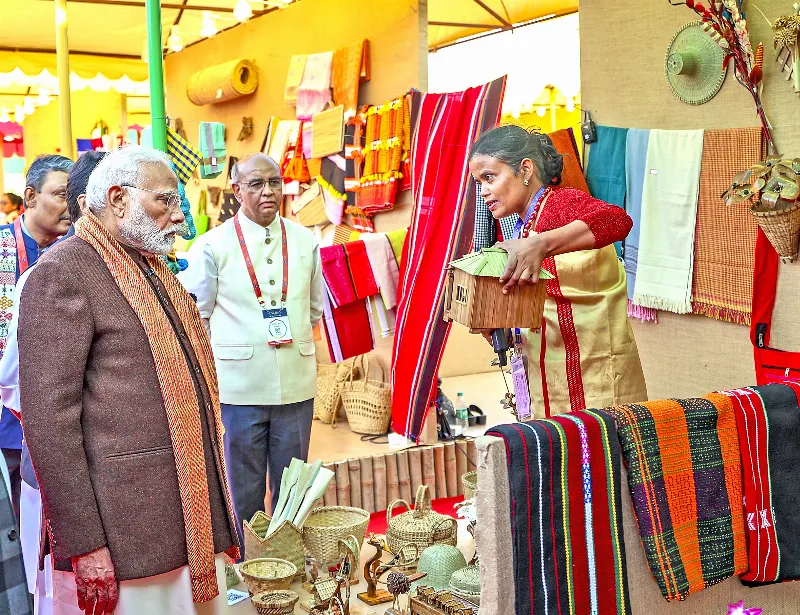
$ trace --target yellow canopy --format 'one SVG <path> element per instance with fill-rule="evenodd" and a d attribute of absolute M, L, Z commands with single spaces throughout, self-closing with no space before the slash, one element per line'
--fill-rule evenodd
<path fill-rule="evenodd" d="M 74 54 L 70 54 L 70 71 L 85 79 L 91 79 L 99 73 L 111 80 L 117 80 L 126 75 L 133 81 L 146 81 L 148 77 L 148 66 L 139 59 L 121 59 Z M 40 74 L 43 69 L 54 75 L 57 73 L 55 53 L 7 51 L 0 51 L 0 73 L 10 73 L 17 67 L 28 76 L 34 76 Z"/>

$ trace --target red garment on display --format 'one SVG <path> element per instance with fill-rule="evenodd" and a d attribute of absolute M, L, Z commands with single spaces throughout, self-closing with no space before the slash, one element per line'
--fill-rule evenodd
<path fill-rule="evenodd" d="M 331 292 L 334 302 L 334 307 L 340 307 L 354 302 L 358 299 L 349 270 L 346 253 L 343 245 L 334 245 L 321 248 L 320 252 L 323 274 L 326 283 Z"/>
<path fill-rule="evenodd" d="M 363 240 L 345 243 L 344 248 L 346 252 L 349 269 L 354 285 L 356 294 L 359 299 L 365 299 L 380 292 L 374 277 L 367 253 L 365 244 Z"/>
<path fill-rule="evenodd" d="M 338 336 L 338 342 L 341 349 L 343 360 L 365 354 L 374 349 L 374 341 L 372 335 L 369 315 L 365 301 L 359 300 L 353 303 L 333 309 L 333 318 Z"/>

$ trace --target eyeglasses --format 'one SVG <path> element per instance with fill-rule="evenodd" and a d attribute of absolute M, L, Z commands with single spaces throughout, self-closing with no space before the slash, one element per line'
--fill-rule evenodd
<path fill-rule="evenodd" d="M 281 189 L 283 184 L 283 179 L 279 177 L 274 177 L 267 180 L 261 179 L 256 179 L 240 185 L 255 193 L 261 192 L 268 183 L 271 190 L 276 191 Z"/>
<path fill-rule="evenodd" d="M 165 204 L 169 209 L 176 209 L 180 207 L 181 201 L 180 195 L 176 192 L 161 192 L 133 185 L 124 184 L 120 187 L 132 188 L 154 194 L 158 200 Z"/>

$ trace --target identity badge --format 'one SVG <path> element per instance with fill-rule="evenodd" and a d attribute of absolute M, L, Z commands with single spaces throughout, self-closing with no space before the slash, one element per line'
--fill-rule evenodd
<path fill-rule="evenodd" d="M 271 310 L 263 310 L 263 316 L 267 325 L 267 339 L 270 346 L 278 346 L 292 343 L 292 338 L 287 309 L 285 308 Z"/>

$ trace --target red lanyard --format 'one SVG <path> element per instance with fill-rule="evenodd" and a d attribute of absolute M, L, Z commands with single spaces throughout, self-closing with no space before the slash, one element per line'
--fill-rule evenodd
<path fill-rule="evenodd" d="M 16 242 L 16 249 L 20 276 L 24 273 L 29 266 L 29 263 L 21 225 L 22 223 L 21 217 L 17 217 L 14 221 L 13 225 Z"/>
<path fill-rule="evenodd" d="M 240 246 L 256 297 L 262 309 L 267 310 L 266 303 L 263 297 L 245 241 L 241 228 L 237 212 L 233 220 Z M 288 290 L 288 247 L 286 229 L 284 221 L 281 217 L 280 220 L 282 239 L 283 278 L 281 300 L 283 306 L 286 303 Z"/>

